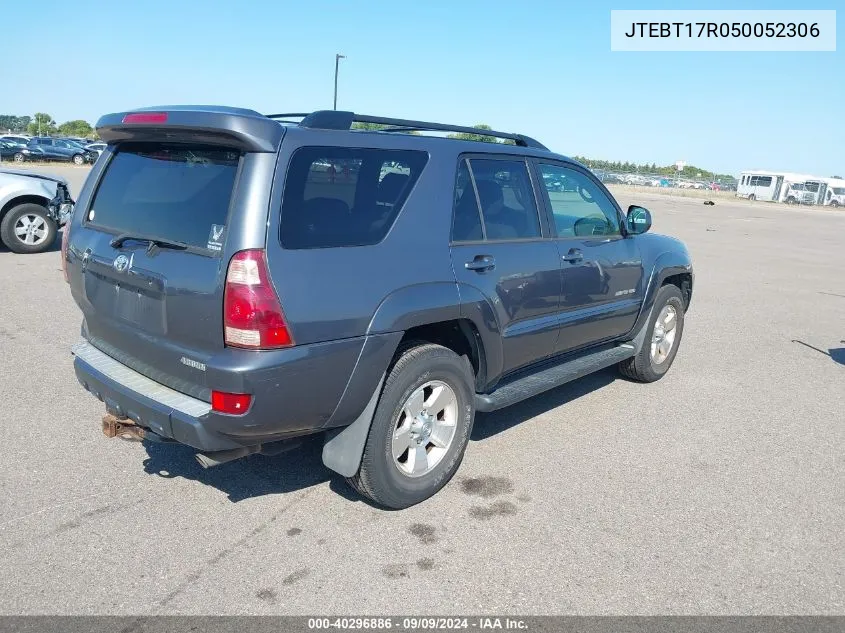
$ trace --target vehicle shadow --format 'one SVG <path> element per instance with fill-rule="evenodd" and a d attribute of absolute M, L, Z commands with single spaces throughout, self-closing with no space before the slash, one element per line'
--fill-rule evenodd
<path fill-rule="evenodd" d="M 227 494 L 229 500 L 235 503 L 246 499 L 271 494 L 282 494 L 296 491 L 326 482 L 336 475 L 323 465 L 321 456 L 323 441 L 320 435 L 303 439 L 302 446 L 275 456 L 253 455 L 205 470 L 195 459 L 196 450 L 177 443 L 142 442 L 148 456 L 143 462 L 144 472 L 167 479 L 179 477 L 211 486 Z"/>
<path fill-rule="evenodd" d="M 471 441 L 481 441 L 511 428 L 529 419 L 595 391 L 607 386 L 620 377 L 616 368 L 612 367 L 589 375 L 495 412 L 477 414 L 471 437 Z"/>
<path fill-rule="evenodd" d="M 302 446 L 276 456 L 253 455 L 206 470 L 195 460 L 195 449 L 176 443 L 142 442 L 148 456 L 143 462 L 144 472 L 167 480 L 179 477 L 211 486 L 225 493 L 233 503 L 260 496 L 290 493 L 327 482 L 334 493 L 350 501 L 363 503 L 372 507 L 382 509 L 354 492 L 342 477 L 325 467 L 322 462 L 323 439 L 321 435 L 304 438 Z M 477 415 L 471 441 L 482 441 L 542 413 L 609 385 L 620 376 L 613 367 L 585 377 L 507 408 L 491 413 Z"/>

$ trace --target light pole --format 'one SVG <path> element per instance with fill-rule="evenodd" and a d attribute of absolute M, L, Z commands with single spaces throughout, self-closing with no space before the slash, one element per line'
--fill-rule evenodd
<path fill-rule="evenodd" d="M 336 110 L 337 108 L 337 86 L 338 80 L 339 60 L 346 57 L 345 55 L 337 54 L 336 55 L 335 73 L 334 80 L 334 102 L 333 109 Z"/>

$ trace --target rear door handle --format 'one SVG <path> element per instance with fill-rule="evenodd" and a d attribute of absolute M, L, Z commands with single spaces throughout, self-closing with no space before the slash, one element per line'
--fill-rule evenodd
<path fill-rule="evenodd" d="M 491 256 L 483 255 L 478 255 L 471 261 L 465 263 L 465 269 L 472 270 L 478 272 L 485 272 L 495 268 L 495 259 Z"/>
<path fill-rule="evenodd" d="M 567 254 L 562 256 L 562 260 L 569 262 L 575 262 L 583 260 L 583 256 L 582 252 L 578 249 L 573 248 L 569 250 Z"/>

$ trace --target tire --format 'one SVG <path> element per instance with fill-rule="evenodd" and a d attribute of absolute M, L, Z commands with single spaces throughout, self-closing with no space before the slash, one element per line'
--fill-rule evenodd
<path fill-rule="evenodd" d="M 49 249 L 55 241 L 58 229 L 56 223 L 48 216 L 47 211 L 43 206 L 33 203 L 24 203 L 10 209 L 5 216 L 0 224 L 0 237 L 5 245 L 13 252 L 21 254 L 29 254 L 43 252 Z M 32 232 L 27 232 L 29 226 L 34 226 Z"/>
<path fill-rule="evenodd" d="M 840 206 L 838 202 L 839 201 L 832 201 L 829 206 L 836 208 Z"/>
<path fill-rule="evenodd" d="M 76 165 L 83 165 L 85 162 L 85 158 L 83 155 L 79 154 L 75 154 L 72 158 L 72 162 Z"/>
<path fill-rule="evenodd" d="M 667 373 L 674 360 L 681 342 L 684 323 L 684 301 L 680 290 L 677 286 L 669 284 L 661 287 L 656 298 L 642 347 L 635 356 L 620 363 L 619 369 L 623 376 L 636 381 L 648 383 L 657 381 Z M 668 350 L 664 355 L 659 352 L 661 347 L 657 346 L 657 354 L 652 354 L 655 338 L 655 331 L 658 321 L 668 312 L 674 313 L 674 327 L 671 331 L 675 332 Z M 666 335 L 671 330 L 666 329 Z M 665 342 L 666 338 L 661 339 Z"/>
<path fill-rule="evenodd" d="M 25 156 L 22 152 L 18 152 L 13 155 L 13 159 L 15 163 L 16 162 L 20 163 L 25 162 Z"/>
<path fill-rule="evenodd" d="M 796 201 L 797 200 L 793 197 L 789 197 L 788 199 L 787 197 L 786 203 L 789 205 L 794 205 Z"/>
<path fill-rule="evenodd" d="M 474 421 L 474 381 L 472 368 L 467 358 L 459 356 L 449 349 L 435 344 L 417 343 L 401 348 L 397 360 L 389 372 L 370 429 L 358 474 L 346 480 L 357 492 L 382 506 L 395 509 L 407 508 L 433 496 L 452 478 L 462 461 Z M 409 416 L 407 410 L 413 411 L 415 403 L 423 408 L 418 417 Z M 431 409 L 449 401 L 442 411 Z M 424 461 L 417 462 L 418 455 L 424 455 Z M 419 444 L 413 433 L 415 429 L 419 435 Z M 412 474 L 415 464 L 420 473 Z M 407 442 L 409 448 L 399 453 Z M 442 439 L 451 435 L 448 444 Z M 436 446 L 435 441 L 446 446 Z"/>
<path fill-rule="evenodd" d="M 757 197 L 753 194 L 751 194 L 748 196 L 748 200 L 750 201 L 754 201 L 756 198 Z"/>

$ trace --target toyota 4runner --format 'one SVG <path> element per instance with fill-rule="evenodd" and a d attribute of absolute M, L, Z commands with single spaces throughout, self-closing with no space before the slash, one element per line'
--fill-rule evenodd
<path fill-rule="evenodd" d="M 483 143 L 408 132 L 477 132 L 472 128 L 329 111 L 265 116 L 251 110 L 200 106 L 169 106 L 103 116 L 96 127 L 107 148 L 87 179 L 63 238 L 62 263 L 72 296 L 82 312 L 81 340 L 73 348 L 75 372 L 82 386 L 106 404 L 103 428 L 107 435 L 178 442 L 194 447 L 206 468 L 253 453 L 278 454 L 306 434 L 323 433 L 323 462 L 361 493 L 385 507 L 404 508 L 432 496 L 453 477 L 465 452 L 476 412 L 502 408 L 613 364 L 631 379 L 650 383 L 665 375 L 678 352 L 694 280 L 689 252 L 679 240 L 650 233 L 651 214 L 636 205 L 625 212 L 590 170 L 523 135 L 484 130 L 509 143 Z M 355 122 L 381 125 L 378 131 L 356 129 Z"/>

